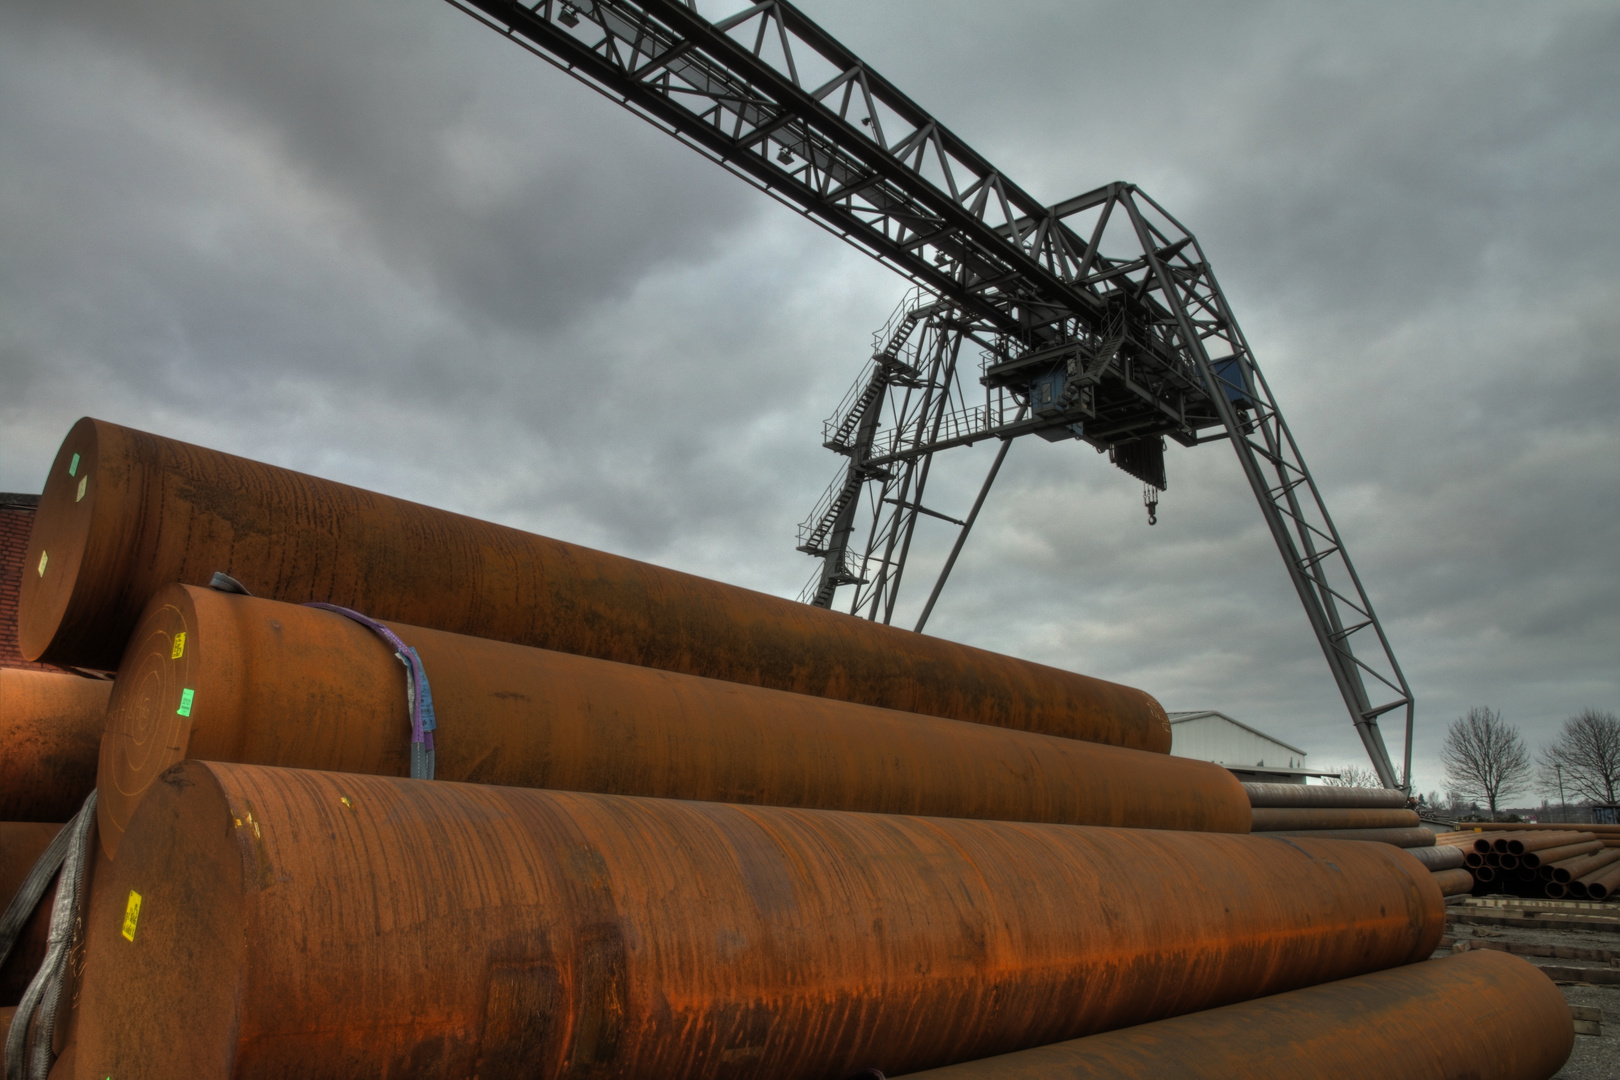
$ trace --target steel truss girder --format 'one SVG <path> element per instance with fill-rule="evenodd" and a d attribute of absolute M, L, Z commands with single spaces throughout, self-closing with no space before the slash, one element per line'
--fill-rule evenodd
<path fill-rule="evenodd" d="M 893 510 L 904 518 L 880 561 L 882 604 L 866 597 L 869 614 L 889 619 L 915 518 L 934 452 L 980 438 L 1072 430 L 1100 449 L 1161 435 L 1194 446 L 1205 429 L 1221 428 L 1233 444 L 1379 777 L 1391 787 L 1399 783 L 1378 729 L 1378 717 L 1405 706 L 1407 722 L 1405 774 L 1410 775 L 1412 697 L 1313 481 L 1193 237 L 1136 188 L 1118 182 L 1051 207 L 1042 205 L 789 3 L 766 0 L 713 23 L 677 0 L 546 0 L 531 6 L 507 0 L 446 0 L 640 115 L 926 288 L 955 311 L 957 342 L 972 340 L 996 357 L 982 377 L 1028 411 L 995 430 L 940 435 L 947 421 L 907 434 L 897 430 L 886 454 L 878 431 L 847 471 L 862 484 L 899 476 Z M 1141 249 L 1123 259 L 1101 251 L 1111 217 L 1123 208 Z M 1061 377 L 1074 396 L 1042 411 L 1030 398 L 1029 376 Z M 1378 645 L 1358 656 L 1351 642 L 1371 629 Z M 1368 679 L 1396 696 L 1374 705 L 1366 693 Z M 1232 351 L 1213 359 L 1205 343 L 1214 338 Z"/>

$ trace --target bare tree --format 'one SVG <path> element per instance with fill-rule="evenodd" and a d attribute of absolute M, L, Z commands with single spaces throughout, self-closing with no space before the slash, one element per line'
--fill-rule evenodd
<path fill-rule="evenodd" d="M 1458 793 L 1467 798 L 1484 800 L 1493 819 L 1501 797 L 1523 789 L 1530 777 L 1530 756 L 1516 729 L 1505 721 L 1500 713 L 1487 707 L 1476 707 L 1450 725 L 1441 753 L 1448 782 Z"/>
<path fill-rule="evenodd" d="M 1579 800 L 1613 804 L 1620 789 L 1620 720 L 1614 713 L 1588 708 L 1566 720 L 1558 737 L 1540 753 L 1541 783 L 1544 790 L 1555 791 L 1562 785 L 1561 799 L 1567 796 Z"/>
<path fill-rule="evenodd" d="M 1381 788 L 1382 784 L 1375 773 L 1369 768 L 1351 764 L 1339 768 L 1337 777 L 1323 778 L 1326 786 L 1365 788 Z"/>

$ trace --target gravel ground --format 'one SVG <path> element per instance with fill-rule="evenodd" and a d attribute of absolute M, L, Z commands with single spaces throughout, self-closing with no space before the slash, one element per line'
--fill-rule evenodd
<path fill-rule="evenodd" d="M 1603 1011 L 1601 1036 L 1576 1035 L 1572 1054 L 1563 1069 L 1556 1074 L 1555 1080 L 1620 1080 L 1620 986 L 1601 986 L 1563 983 L 1560 988 L 1570 1005 L 1599 1008 Z M 1448 927 L 1447 936 L 1455 941 L 1510 942 L 1620 951 L 1620 935 L 1610 931 L 1473 926 L 1454 923 Z M 1586 961 L 1523 956 L 1527 960 L 1540 966 L 1556 965 L 1563 968 L 1600 967 L 1612 972 L 1615 967 Z"/>
<path fill-rule="evenodd" d="M 1567 984 L 1560 987 L 1566 999 L 1573 1005 L 1602 1008 L 1603 1036 L 1576 1035 L 1572 1055 L 1563 1069 L 1556 1074 L 1555 1080 L 1620 1080 L 1620 987 L 1575 985 Z"/>

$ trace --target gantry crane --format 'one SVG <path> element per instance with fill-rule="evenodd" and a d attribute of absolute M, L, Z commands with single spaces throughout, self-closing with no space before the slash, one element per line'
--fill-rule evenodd
<path fill-rule="evenodd" d="M 847 459 L 821 503 L 800 529 L 799 547 L 822 561 L 805 599 L 829 607 L 839 586 L 855 586 L 852 612 L 890 621 L 918 514 L 940 517 L 958 527 L 956 540 L 916 626 L 921 631 L 1013 439 L 1026 434 L 1090 444 L 1145 485 L 1150 519 L 1165 482 L 1164 439 L 1190 446 L 1226 440 L 1233 447 L 1375 770 L 1386 787 L 1409 787 L 1413 696 L 1311 475 L 1195 237 L 1135 185 L 1119 181 L 1052 206 L 1040 203 L 791 4 L 766 0 L 709 20 L 692 0 L 546 0 L 533 6 L 504 0 L 446 1 L 617 102 L 905 276 L 916 286 L 877 338 L 871 363 L 824 429 L 824 443 Z M 992 438 L 1001 444 L 969 514 L 957 520 L 922 504 L 934 453 Z M 1382 716 L 1405 711 L 1405 759 L 1397 773 L 1379 728 Z M 864 490 L 870 511 L 864 546 L 855 553 L 857 513 Z M 965 345 L 978 366 L 978 379 L 963 379 Z"/>

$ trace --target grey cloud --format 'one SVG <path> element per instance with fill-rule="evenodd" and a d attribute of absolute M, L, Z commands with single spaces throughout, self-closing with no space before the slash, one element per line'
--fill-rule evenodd
<path fill-rule="evenodd" d="M 86 412 L 790 596 L 814 567 L 792 548 L 793 529 L 840 463 L 819 446 L 820 420 L 862 367 L 871 335 L 903 292 L 899 280 L 640 121 L 442 4 L 30 3 L 0 12 L 0 488 L 32 490 L 70 421 Z M 809 13 L 1040 197 L 1054 200 L 1117 178 L 1138 181 L 1200 236 L 1316 473 L 1421 702 L 1418 783 L 1440 785 L 1435 753 L 1445 721 L 1475 703 L 1496 703 L 1536 741 L 1583 704 L 1614 708 L 1620 451 L 1608 413 L 1617 398 L 1615 216 L 1620 89 L 1611 72 L 1620 23 L 1611 5 L 971 3 L 809 4 Z M 930 631 L 1148 687 L 1173 707 L 1218 706 L 1334 762 L 1359 760 L 1360 750 L 1229 450 L 1174 451 L 1160 525 L 1147 529 L 1138 486 L 1088 450 L 1031 442 L 1015 446 Z M 979 449 L 940 461 L 930 499 L 947 512 L 966 510 L 986 458 Z M 949 535 L 922 530 L 902 613 L 913 618 Z"/>

